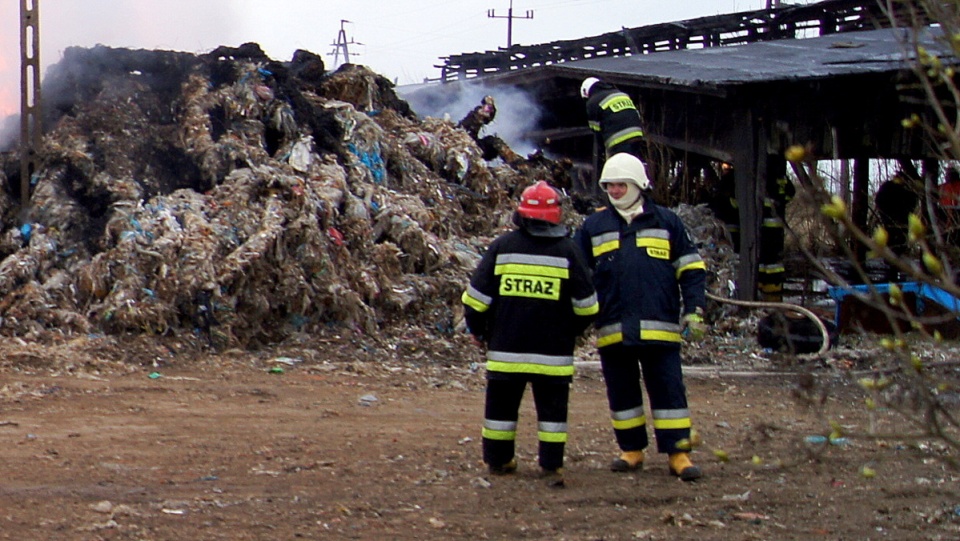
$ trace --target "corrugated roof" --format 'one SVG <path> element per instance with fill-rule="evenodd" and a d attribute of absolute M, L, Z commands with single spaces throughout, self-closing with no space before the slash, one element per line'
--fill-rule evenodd
<path fill-rule="evenodd" d="M 674 51 L 568 62 L 552 65 L 552 69 L 562 72 L 577 72 L 576 77 L 614 75 L 619 79 L 654 82 L 671 85 L 717 87 L 754 83 L 822 78 L 899 70 L 908 67 L 905 59 L 914 57 L 909 44 L 913 32 L 905 29 L 882 29 L 878 30 L 833 34 L 820 37 L 759 42 L 736 46 Z M 943 35 L 938 27 L 928 27 L 918 33 L 920 43 L 930 51 L 943 51 L 946 47 L 934 38 Z"/>

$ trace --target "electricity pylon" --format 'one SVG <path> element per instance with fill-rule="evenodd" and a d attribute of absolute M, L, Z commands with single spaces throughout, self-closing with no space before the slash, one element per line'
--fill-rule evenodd
<path fill-rule="evenodd" d="M 341 50 L 343 51 L 344 63 L 350 63 L 350 54 L 348 46 L 352 44 L 359 45 L 363 45 L 362 43 L 356 42 L 351 38 L 348 40 L 345 33 L 344 24 L 351 23 L 351 21 L 345 20 L 341 20 L 341 26 L 335 43 L 331 44 L 335 48 L 330 54 L 334 54 L 334 68 L 339 67 L 339 55 Z"/>
<path fill-rule="evenodd" d="M 494 9 L 489 9 L 487 13 L 488 18 L 505 18 L 508 20 L 507 41 L 507 48 L 512 47 L 512 28 L 514 19 L 533 19 L 535 13 L 531 10 L 527 10 L 524 16 L 515 16 L 513 13 L 513 0 L 510 0 L 510 4 L 507 16 L 500 15 L 496 15 Z"/>

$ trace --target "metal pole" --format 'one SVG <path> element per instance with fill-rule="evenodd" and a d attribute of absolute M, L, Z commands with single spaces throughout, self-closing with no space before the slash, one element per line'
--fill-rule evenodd
<path fill-rule="evenodd" d="M 508 22 L 508 28 L 507 45 L 508 49 L 512 47 L 512 34 L 513 12 L 513 1 L 511 0 L 509 5 L 507 18 Z"/>
<path fill-rule="evenodd" d="M 20 135 L 21 153 L 21 207 L 26 208 L 29 202 L 32 176 L 38 171 L 38 154 L 41 144 L 42 124 L 40 116 L 41 108 L 41 97 L 39 51 L 39 0 L 21 0 L 20 8 L 21 18 L 20 42 L 21 56 L 21 131 Z"/>
<path fill-rule="evenodd" d="M 513 14 L 513 0 L 510 0 L 510 2 L 507 16 L 497 15 L 496 14 L 494 9 L 489 9 L 487 13 L 488 18 L 505 18 L 508 22 L 507 49 L 512 48 L 512 23 L 515 18 L 531 19 L 535 16 L 532 10 L 527 10 L 524 16 L 519 16 L 515 17 Z"/>

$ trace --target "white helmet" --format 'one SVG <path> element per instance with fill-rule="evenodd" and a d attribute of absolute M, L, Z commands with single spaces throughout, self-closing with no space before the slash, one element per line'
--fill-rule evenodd
<path fill-rule="evenodd" d="M 613 155 L 604 164 L 599 181 L 600 186 L 608 182 L 622 182 L 636 185 L 642 192 L 650 188 L 650 181 L 642 161 L 634 155 L 622 152 Z"/>
<path fill-rule="evenodd" d="M 584 80 L 581 85 L 580 90 L 581 98 L 588 99 L 590 91 L 593 86 L 601 80 L 595 77 L 589 77 Z"/>

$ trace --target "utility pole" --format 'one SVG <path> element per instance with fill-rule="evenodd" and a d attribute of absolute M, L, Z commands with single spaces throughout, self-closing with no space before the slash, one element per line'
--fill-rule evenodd
<path fill-rule="evenodd" d="M 40 118 L 41 102 L 39 49 L 39 0 L 21 0 L 20 7 L 21 95 L 20 142 L 21 148 L 21 208 L 26 209 L 29 203 L 31 180 L 38 168 L 38 153 L 40 148 L 42 123 Z"/>
<path fill-rule="evenodd" d="M 531 10 L 527 10 L 525 16 L 514 16 L 513 11 L 513 0 L 510 1 L 508 12 L 507 16 L 496 15 L 494 9 L 489 9 L 487 13 L 488 18 L 505 18 L 508 20 L 507 31 L 507 47 L 508 49 L 512 47 L 512 24 L 514 19 L 533 19 L 535 13 Z"/>
<path fill-rule="evenodd" d="M 352 44 L 359 45 L 363 45 L 362 43 L 356 42 L 351 37 L 349 41 L 348 40 L 345 33 L 344 24 L 351 23 L 351 21 L 345 20 L 340 20 L 341 26 L 337 37 L 337 41 L 333 43 L 334 49 L 332 53 L 334 56 L 334 69 L 339 66 L 339 54 L 342 49 L 345 63 L 350 63 L 350 55 L 348 45 Z"/>

